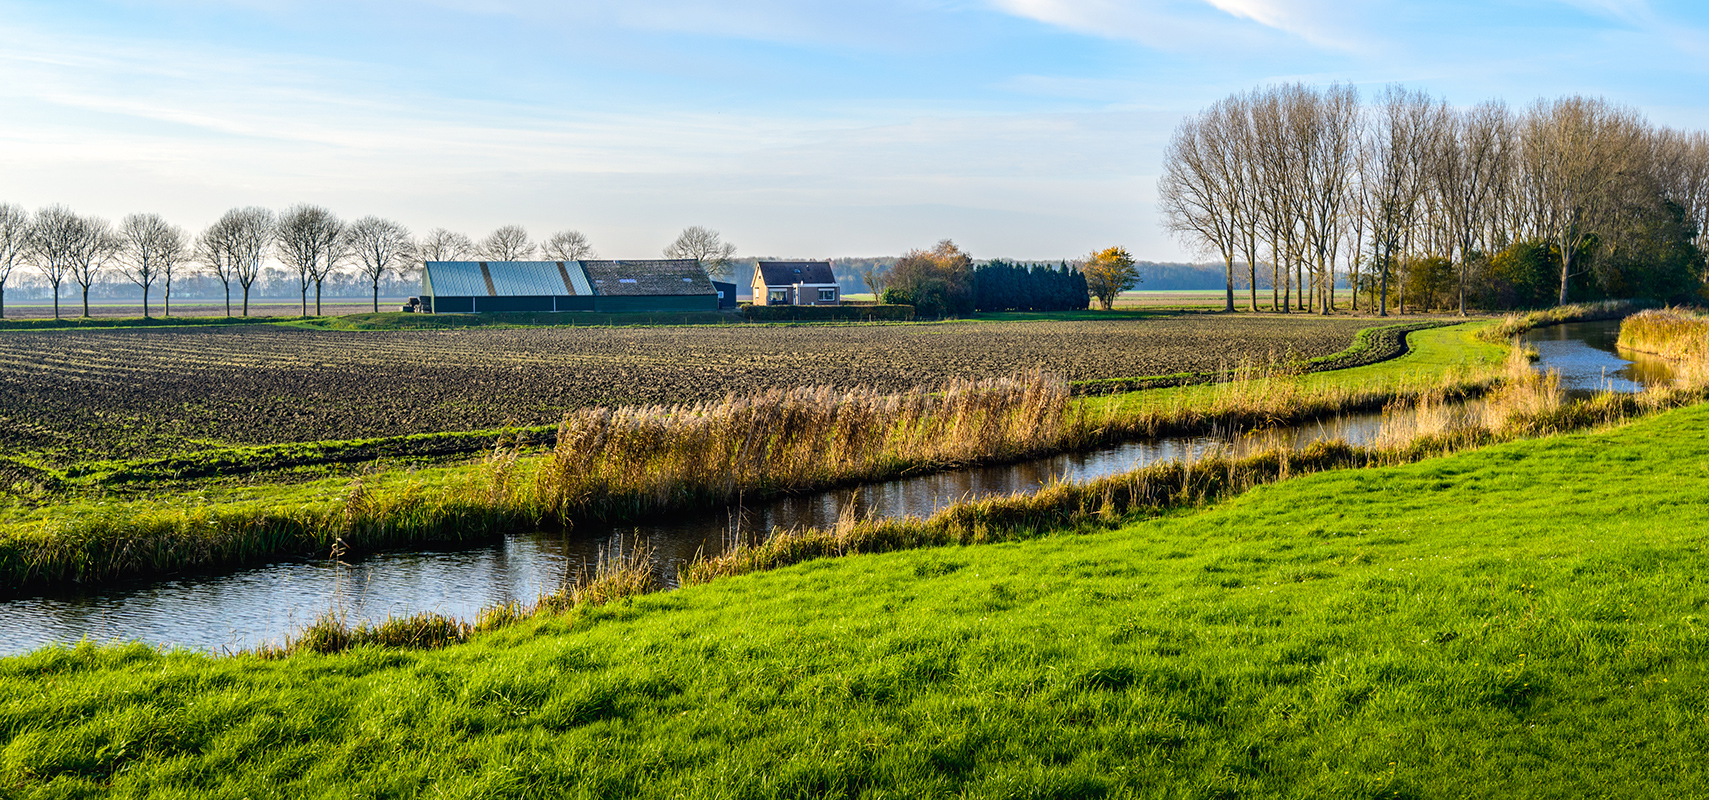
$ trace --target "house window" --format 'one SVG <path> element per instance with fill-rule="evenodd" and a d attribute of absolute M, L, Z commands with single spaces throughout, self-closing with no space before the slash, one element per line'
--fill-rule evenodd
<path fill-rule="evenodd" d="M 818 298 L 819 302 L 836 302 L 836 289 L 823 288 L 818 290 Z"/>
<path fill-rule="evenodd" d="M 788 291 L 785 289 L 773 289 L 768 292 L 767 304 L 788 304 Z"/>

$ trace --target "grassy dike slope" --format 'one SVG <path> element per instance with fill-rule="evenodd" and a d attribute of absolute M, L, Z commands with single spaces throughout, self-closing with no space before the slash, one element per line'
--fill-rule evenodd
<path fill-rule="evenodd" d="M 362 651 L 270 661 L 88 645 L 0 660 L 0 794 L 12 796 L 220 796 L 1093 797 L 1415 797 L 1704 796 L 1709 786 L 1709 554 L 1709 406 L 1693 406 L 1612 431 L 1514 443 L 1403 467 L 1324 473 L 1258 489 L 1224 504 L 1104 531 L 1019 542 L 824 560 L 520 624 L 440 652 Z"/>

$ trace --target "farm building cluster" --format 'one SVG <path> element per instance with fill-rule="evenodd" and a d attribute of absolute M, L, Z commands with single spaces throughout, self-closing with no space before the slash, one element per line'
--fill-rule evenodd
<path fill-rule="evenodd" d="M 427 261 L 423 268 L 420 310 L 433 313 L 544 312 L 590 311 L 605 312 L 672 312 L 711 311 L 736 307 L 737 284 L 713 281 L 693 258 L 652 260 L 518 261 Z M 752 287 L 756 305 L 838 305 L 841 301 L 840 292 L 828 261 L 759 262 Z"/>

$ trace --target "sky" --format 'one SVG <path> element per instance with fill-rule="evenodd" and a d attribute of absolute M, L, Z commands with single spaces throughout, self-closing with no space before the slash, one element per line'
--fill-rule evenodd
<path fill-rule="evenodd" d="M 269 0 L 0 1 L 0 200 L 35 209 L 55 203 L 111 219 L 151 210 L 195 233 L 232 206 L 318 203 L 349 219 L 371 214 L 394 218 L 419 234 L 441 226 L 479 237 L 501 224 L 523 223 L 539 240 L 560 229 L 582 230 L 603 258 L 653 258 L 687 225 L 717 229 L 745 255 L 813 258 L 896 254 L 950 237 L 977 258 L 1059 259 L 1118 244 L 1145 260 L 1195 259 L 1162 228 L 1153 205 L 1163 146 L 1180 120 L 1229 94 L 1276 82 L 1352 83 L 1369 96 L 1392 82 L 1426 90 L 1460 106 L 1500 97 L 1519 108 L 1541 97 L 1593 94 L 1636 108 L 1658 125 L 1709 129 L 1709 2 L 1680 0 L 1482 0 L 1398 3 L 1368 0 L 890 0 L 827 2 L 672 0 Z"/>

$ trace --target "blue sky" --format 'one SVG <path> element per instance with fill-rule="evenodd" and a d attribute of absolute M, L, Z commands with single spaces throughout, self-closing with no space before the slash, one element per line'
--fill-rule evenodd
<path fill-rule="evenodd" d="M 1397 81 L 1466 105 L 1499 96 L 1520 107 L 1541 96 L 1587 93 L 1634 106 L 1662 125 L 1709 128 L 1709 3 L 1632 0 L 1498 0 L 1395 3 L 1330 0 L 870 0 L 866 3 L 702 0 L 543 2 L 524 0 L 114 0 L 110 2 L 0 2 L 0 199 L 34 208 L 54 202 L 111 218 L 152 209 L 195 231 L 233 205 L 319 202 L 349 218 L 374 212 L 423 231 L 440 225 L 478 236 L 502 223 L 521 222 L 537 236 L 577 227 L 605 257 L 652 257 L 685 225 L 713 226 L 749 255 L 816 257 L 889 254 L 952 237 L 977 257 L 1060 258 L 1119 243 L 1146 259 L 1190 257 L 1160 229 L 1152 204 L 1162 145 L 1181 118 L 1229 93 L 1276 81 L 1353 82 L 1369 93 Z"/>

